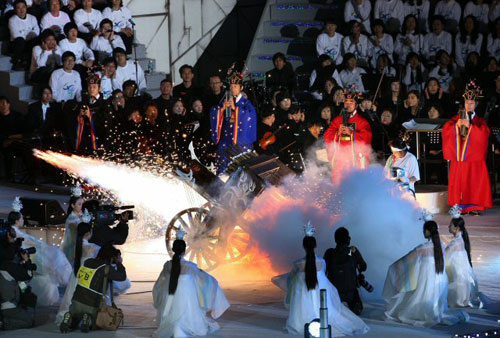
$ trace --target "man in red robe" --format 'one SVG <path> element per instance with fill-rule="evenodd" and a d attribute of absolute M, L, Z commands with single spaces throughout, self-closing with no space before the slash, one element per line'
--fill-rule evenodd
<path fill-rule="evenodd" d="M 334 183 L 339 183 L 343 174 L 347 172 L 353 167 L 364 169 L 369 165 L 369 158 L 371 150 L 371 144 L 372 132 L 369 124 L 357 111 L 357 101 L 361 96 L 355 85 L 345 90 L 345 95 L 344 108 L 341 114 L 334 119 L 324 135 L 326 145 L 329 159 L 332 164 L 332 179 Z"/>
<path fill-rule="evenodd" d="M 490 181 L 486 162 L 490 129 L 484 119 L 478 116 L 474 111 L 477 104 L 476 98 L 479 93 L 479 89 L 472 80 L 468 85 L 464 94 L 466 114 L 458 114 L 445 124 L 443 128 L 443 150 L 444 158 L 450 161 L 450 170 L 448 196 L 448 205 L 459 204 L 463 212 L 477 214 L 481 211 L 492 207 L 492 198 Z"/>

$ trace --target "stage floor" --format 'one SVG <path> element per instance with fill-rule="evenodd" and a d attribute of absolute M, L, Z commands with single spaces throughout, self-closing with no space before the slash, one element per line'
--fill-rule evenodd
<path fill-rule="evenodd" d="M 440 325 L 429 329 L 412 327 L 383 321 L 383 304 L 366 303 L 362 317 L 372 330 L 363 337 L 450 337 L 457 333 L 468 333 L 500 327 L 500 245 L 500 207 L 496 205 L 494 209 L 484 212 L 482 216 L 466 216 L 466 222 L 472 243 L 474 268 L 478 278 L 480 290 L 488 300 L 488 309 L 468 310 L 471 316 L 471 322 L 450 327 Z M 284 293 L 267 280 L 228 282 L 220 279 L 221 285 L 232 305 L 218 321 L 221 327 L 219 331 L 208 337 L 284 337 L 289 336 L 283 329 L 287 316 L 287 311 L 283 305 Z M 126 325 L 117 332 L 91 332 L 92 337 L 150 337 L 156 326 L 155 320 L 156 312 L 153 307 L 151 291 L 153 284 L 150 276 L 157 276 L 168 256 L 160 251 L 156 254 L 140 257 L 140 250 L 136 251 L 132 248 L 124 252 L 125 267 L 129 261 L 129 278 L 133 281 L 131 291 L 117 298 L 117 305 L 124 310 Z M 0 185 L 0 217 L 5 217 L 14 196 L 53 198 L 63 203 L 67 201 L 68 196 L 54 194 L 61 191 L 57 189 L 51 192 L 50 188 L 40 189 L 36 192 L 30 187 Z M 5 332 L 0 332 L 0 336 L 11 337 L 53 337 L 59 334 L 58 328 L 53 323 L 57 308 L 37 308 L 37 325 L 34 329 Z M 441 225 L 441 232 L 445 241 L 451 240 L 446 227 L 450 217 L 438 215 L 436 219 Z M 79 332 L 71 333 L 71 337 L 89 337 Z M 162 239 L 158 239 L 158 248 L 163 248 Z M 134 266 L 142 262 L 140 270 Z"/>

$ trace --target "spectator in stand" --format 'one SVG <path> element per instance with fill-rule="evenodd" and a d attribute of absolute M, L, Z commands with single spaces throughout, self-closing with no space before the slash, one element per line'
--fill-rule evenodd
<path fill-rule="evenodd" d="M 344 21 L 347 22 L 354 20 L 360 23 L 362 31 L 371 34 L 370 16 L 372 7 L 370 0 L 349 0 L 345 2 L 344 13 Z"/>
<path fill-rule="evenodd" d="M 359 91 L 364 94 L 365 90 L 363 83 L 362 75 L 367 73 L 363 68 L 357 67 L 357 60 L 354 54 L 350 53 L 344 54 L 344 69 L 340 72 L 339 76 L 340 76 L 341 83 L 340 83 L 343 88 L 347 88 L 351 87 L 355 85 Z"/>
<path fill-rule="evenodd" d="M 284 54 L 279 52 L 273 55 L 272 59 L 274 66 L 274 68 L 266 73 L 265 84 L 267 88 L 285 88 L 290 91 L 294 91 L 296 80 L 294 71 L 290 63 L 288 63 L 286 58 Z"/>
<path fill-rule="evenodd" d="M 117 64 L 116 77 L 116 81 L 117 85 L 123 87 L 123 83 L 128 80 L 138 81 L 139 91 L 144 92 L 147 87 L 144 72 L 141 66 L 127 59 L 126 51 L 119 47 L 113 50 L 113 55 Z"/>
<path fill-rule="evenodd" d="M 290 114 L 292 106 L 292 97 L 289 92 L 285 91 L 278 93 L 276 99 L 278 106 L 278 108 L 275 112 L 276 123 L 277 125 L 281 125 L 282 124 L 288 120 L 288 115 Z"/>
<path fill-rule="evenodd" d="M 402 112 L 404 107 L 404 103 L 405 95 L 404 90 L 401 85 L 399 78 L 393 78 L 386 82 L 389 85 L 382 88 L 382 93 L 383 99 L 380 100 L 380 107 L 389 108 L 393 113 L 395 120 L 399 120 L 399 116 Z"/>
<path fill-rule="evenodd" d="M 314 98 L 318 100 L 322 100 L 321 92 L 325 89 L 325 82 L 329 79 L 334 79 L 337 85 L 341 85 L 340 77 L 335 65 L 332 60 L 328 55 L 324 54 L 319 57 L 319 66 L 313 70 L 310 76 L 310 90 Z"/>
<path fill-rule="evenodd" d="M 483 68 L 480 62 L 481 58 L 479 53 L 473 51 L 467 55 L 467 57 L 464 70 L 461 73 L 461 80 L 467 83 L 472 80 L 476 80 L 481 83 L 483 83 L 485 77 L 483 72 Z M 484 82 L 491 86 L 491 83 Z"/>
<path fill-rule="evenodd" d="M 494 28 L 491 33 L 488 34 L 487 41 L 487 48 L 488 54 L 491 58 L 492 57 L 496 58 L 497 61 L 500 60 L 500 18 L 497 18 L 494 23 Z"/>
<path fill-rule="evenodd" d="M 158 107 L 159 117 L 159 121 L 163 123 L 171 116 L 172 112 L 172 107 L 174 100 L 172 95 L 173 91 L 173 84 L 169 76 L 161 81 L 160 86 L 160 95 L 155 100 L 156 106 Z"/>
<path fill-rule="evenodd" d="M 457 70 L 456 65 L 453 61 L 448 53 L 444 50 L 439 50 L 436 56 L 437 64 L 429 73 L 429 77 L 436 78 L 439 82 L 440 86 L 444 92 L 449 93 L 450 85 L 453 78 L 456 74 Z"/>
<path fill-rule="evenodd" d="M 192 66 L 185 64 L 179 68 L 179 72 L 183 82 L 173 88 L 174 97 L 178 98 L 182 98 L 184 102 L 189 102 L 193 97 L 197 97 L 201 95 L 201 89 L 197 87 L 194 83 L 194 70 Z"/>
<path fill-rule="evenodd" d="M 53 30 L 58 40 L 64 38 L 63 31 L 64 33 L 64 26 L 71 21 L 67 13 L 61 11 L 61 4 L 60 0 L 49 0 L 49 12 L 44 15 L 41 21 L 40 26 L 42 31 L 49 28 Z"/>
<path fill-rule="evenodd" d="M 465 67 L 465 61 L 468 55 L 473 51 L 479 53 L 481 52 L 482 43 L 483 39 L 483 35 L 479 31 L 479 26 L 474 16 L 470 15 L 465 17 L 463 21 L 460 24 L 460 30 L 457 34 L 455 40 L 455 59 L 458 66 L 462 69 Z"/>
<path fill-rule="evenodd" d="M 215 105 L 219 105 L 220 102 L 222 102 L 225 95 L 223 88 L 223 83 L 220 74 L 216 73 L 209 77 L 209 90 L 205 95 L 203 99 L 203 103 L 205 107 L 209 110 Z"/>
<path fill-rule="evenodd" d="M 403 75 L 402 82 L 406 87 L 408 91 L 417 90 L 419 93 L 422 92 L 425 86 L 426 76 L 427 78 L 426 70 L 418 55 L 415 53 L 410 53 L 407 58 L 405 69 Z"/>
<path fill-rule="evenodd" d="M 333 96 L 333 102 L 332 119 L 333 119 L 339 115 L 344 106 L 345 96 L 344 91 L 342 87 L 335 87 L 333 91 L 332 98 Z"/>
<path fill-rule="evenodd" d="M 377 79 L 377 80 L 381 79 L 377 76 L 381 76 L 383 72 L 384 73 L 386 78 L 396 77 L 396 70 L 392 65 L 392 63 L 388 55 L 389 54 L 382 54 L 377 57 L 375 68 L 373 69 L 373 73 Z M 375 90 L 377 88 L 367 88 Z"/>
<path fill-rule="evenodd" d="M 114 31 L 120 35 L 125 43 L 127 55 L 132 53 L 133 35 L 133 27 L 134 23 L 132 19 L 132 15 L 129 9 L 125 6 L 123 6 L 123 0 L 112 0 L 112 6 L 104 9 L 103 13 L 103 18 L 107 18 L 113 22 Z"/>
<path fill-rule="evenodd" d="M 430 4 L 429 0 L 406 0 L 404 4 L 404 10 L 405 20 L 408 15 L 412 15 L 418 23 L 416 30 L 420 34 L 424 33 L 428 31 L 428 23 L 430 8 Z M 404 22 L 403 25 L 404 28 Z"/>
<path fill-rule="evenodd" d="M 22 70 L 26 68 L 28 64 L 29 58 L 26 57 L 39 40 L 37 38 L 40 32 L 37 20 L 33 15 L 27 13 L 27 3 L 23 0 L 18 0 L 14 3 L 15 13 L 9 20 L 8 25 L 10 33 L 10 46 L 13 56 L 12 55 L 13 70 Z"/>
<path fill-rule="evenodd" d="M 92 8 L 93 4 L 93 0 L 82 0 L 82 8 L 75 11 L 73 17 L 73 19 L 78 28 L 79 34 L 86 43 L 90 44 L 94 36 L 99 35 L 99 31 L 100 23 L 103 19 L 102 14 L 100 11 Z"/>
<path fill-rule="evenodd" d="M 97 53 L 97 57 L 100 62 L 105 58 L 112 57 L 113 55 L 113 50 L 118 47 L 124 50 L 126 48 L 122 39 L 120 35 L 116 34 L 113 30 L 113 26 L 112 22 L 108 19 L 104 19 L 99 23 L 100 34 L 94 36 L 90 45 L 90 49 Z"/>
<path fill-rule="evenodd" d="M 356 21 L 349 22 L 350 31 L 350 35 L 343 37 L 343 50 L 344 54 L 351 53 L 355 56 L 361 66 L 367 66 L 370 53 L 370 49 L 372 46 L 369 42 L 367 37 L 361 33 L 361 28 L 360 24 Z M 345 55 L 344 57 L 344 63 L 345 61 Z"/>
<path fill-rule="evenodd" d="M 423 53 L 426 59 L 430 63 L 434 63 L 436 62 L 435 58 L 438 51 L 442 49 L 446 51 L 450 55 L 452 51 L 452 35 L 448 32 L 444 31 L 444 18 L 441 16 L 434 16 L 432 19 L 432 32 L 426 34 L 424 38 L 423 49 Z"/>
<path fill-rule="evenodd" d="M 62 8 L 63 11 L 67 13 L 70 18 L 72 18 L 74 17 L 74 13 L 79 9 L 80 1 L 81 0 L 68 0 L 66 5 Z"/>
<path fill-rule="evenodd" d="M 41 137 L 41 141 L 44 148 L 49 149 L 54 146 L 61 146 L 62 142 L 61 135 L 62 125 L 60 117 L 60 105 L 54 102 L 53 101 L 52 89 L 48 86 L 44 86 L 41 91 L 41 98 L 40 100 L 29 105 L 26 120 L 29 129 L 33 134 Z M 59 138 L 59 142 L 55 140 Z"/>
<path fill-rule="evenodd" d="M 490 5 L 488 14 L 489 22 L 492 23 L 496 21 L 500 16 L 500 0 L 493 0 L 491 4 Z"/>
<path fill-rule="evenodd" d="M 55 69 L 61 65 L 61 57 L 62 53 L 60 48 L 58 47 L 54 32 L 49 29 L 47 29 L 41 33 L 41 44 L 33 48 L 30 70 L 30 78 L 34 83 L 41 84 L 47 84 L 51 74 Z"/>
<path fill-rule="evenodd" d="M 111 96 L 114 90 L 121 89 L 116 79 L 116 70 L 117 66 L 116 61 L 111 57 L 109 57 L 104 60 L 102 64 L 103 64 L 102 71 L 98 73 L 101 79 L 101 92 L 105 101 Z"/>
<path fill-rule="evenodd" d="M 81 97 L 82 85 L 80 76 L 78 72 L 74 70 L 75 62 L 76 58 L 73 52 L 67 51 L 62 54 L 63 68 L 54 70 L 50 78 L 49 84 L 53 91 L 54 100 L 57 102 L 62 102 L 76 99 L 77 101 L 81 101 Z"/>
<path fill-rule="evenodd" d="M 467 2 L 467 3 L 464 9 L 463 16 L 466 17 L 472 15 L 476 20 L 479 26 L 481 32 L 486 32 L 488 27 L 488 19 L 489 7 L 487 3 L 484 3 L 484 0 L 471 0 Z"/>
<path fill-rule="evenodd" d="M 327 103 L 323 103 L 319 108 L 319 120 L 321 124 L 323 130 L 322 134 L 328 129 L 333 119 L 333 107 Z"/>
<path fill-rule="evenodd" d="M 78 31 L 77 27 L 74 23 L 70 22 L 64 26 L 64 30 L 66 38 L 59 42 L 59 47 L 61 50 L 61 54 L 67 51 L 71 51 L 75 56 L 75 69 L 80 75 L 82 81 L 86 81 L 88 70 L 89 67 L 90 69 L 93 65 L 95 60 L 93 51 L 89 48 L 84 40 L 78 37 Z"/>
<path fill-rule="evenodd" d="M 420 95 L 418 91 L 414 90 L 408 92 L 407 98 L 404 102 L 404 107 L 398 119 L 398 123 L 401 124 L 411 120 L 415 118 L 425 117 L 422 113 L 422 107 L 420 99 Z"/>
<path fill-rule="evenodd" d="M 321 99 L 322 103 L 327 102 L 331 104 L 333 103 L 333 97 L 332 99 L 333 89 L 339 86 L 337 82 L 332 78 L 330 78 L 325 81 L 324 87 L 321 93 Z"/>
<path fill-rule="evenodd" d="M 338 26 L 336 20 L 330 19 L 325 22 L 325 31 L 319 35 L 316 40 L 316 50 L 318 56 L 325 54 L 329 56 L 333 61 L 336 65 L 340 65 L 343 61 L 342 56 L 342 43 L 343 35 L 336 32 Z"/>
<path fill-rule="evenodd" d="M 387 31 L 391 34 L 396 34 L 400 29 L 401 23 L 405 15 L 403 3 L 401 0 L 377 0 L 375 3 L 373 15 L 375 19 L 381 19 L 385 24 Z"/>
<path fill-rule="evenodd" d="M 14 173 L 12 169 L 13 163 L 16 156 L 23 158 L 27 164 L 26 151 L 26 145 L 21 143 L 23 136 L 28 130 L 26 122 L 23 114 L 11 110 L 10 102 L 8 98 L 4 96 L 0 96 L 0 152 L 3 156 L 3 160 L 0 165 L 4 167 L 5 179 L 9 181 L 14 181 Z"/>
<path fill-rule="evenodd" d="M 439 0 L 434 10 L 434 15 L 438 15 L 443 17 L 445 21 L 445 30 L 453 34 L 456 33 L 458 25 L 459 25 L 461 16 L 461 12 L 462 12 L 460 4 L 454 0 Z"/>
<path fill-rule="evenodd" d="M 372 29 L 374 35 L 371 36 L 370 41 L 372 45 L 371 52 L 370 63 L 371 67 L 376 68 L 378 59 L 380 55 L 386 54 L 392 63 L 393 59 L 392 55 L 394 50 L 394 42 L 392 36 L 384 32 L 385 30 L 384 23 L 381 19 L 373 20 Z"/>
<path fill-rule="evenodd" d="M 396 123 L 396 120 L 394 116 L 394 112 L 389 109 L 391 108 L 386 108 L 382 110 L 380 117 L 380 122 L 372 124 L 373 128 L 372 147 L 377 156 L 380 161 L 384 161 L 388 156 L 391 153 L 390 148 L 388 145 L 388 141 L 393 138 L 398 137 L 401 128 L 400 124 Z"/>
<path fill-rule="evenodd" d="M 498 75 L 500 75 L 500 68 L 497 59 L 493 57 L 489 57 L 487 61 L 486 66 L 483 71 L 482 74 L 482 82 L 486 84 L 491 88 L 491 84 L 496 82 Z M 484 87 L 487 88 L 489 87 Z"/>
<path fill-rule="evenodd" d="M 426 87 L 424 91 L 424 111 L 428 111 L 431 105 L 443 107 L 442 108 L 445 113 L 442 118 L 447 118 L 455 114 L 452 112 L 446 113 L 450 110 L 451 104 L 450 99 L 448 94 L 444 92 L 439 83 L 438 79 L 431 77 L 427 80 Z"/>
<path fill-rule="evenodd" d="M 416 30 L 417 20 L 414 15 L 410 14 L 405 17 L 402 28 L 402 33 L 398 34 L 395 41 L 395 45 L 394 50 L 398 60 L 398 64 L 403 65 L 407 64 L 407 58 L 410 53 L 415 53 L 420 56 L 423 52 L 423 42 L 424 40 L 422 34 L 417 34 Z"/>

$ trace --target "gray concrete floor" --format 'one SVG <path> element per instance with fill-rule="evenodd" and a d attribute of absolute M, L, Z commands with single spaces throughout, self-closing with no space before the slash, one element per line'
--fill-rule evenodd
<path fill-rule="evenodd" d="M 471 316 L 470 322 L 449 327 L 439 325 L 429 329 L 412 327 L 383 321 L 383 304 L 370 303 L 366 304 L 362 317 L 372 330 L 363 337 L 450 337 L 457 333 L 475 332 L 500 327 L 500 234 L 500 206 L 485 212 L 479 217 L 467 216 L 466 221 L 472 243 L 474 268 L 479 282 L 480 290 L 486 297 L 488 308 L 467 310 Z M 283 329 L 287 316 L 287 311 L 282 304 L 284 293 L 272 285 L 268 280 L 227 282 L 223 278 L 220 283 L 232 305 L 218 321 L 222 329 L 209 337 L 282 337 L 289 336 Z M 156 313 L 152 305 L 151 289 L 158 273 L 168 256 L 160 251 L 156 254 L 143 257 L 139 246 L 134 250 L 133 246 L 125 252 L 125 262 L 130 261 L 129 276 L 133 282 L 128 294 L 118 297 L 117 302 L 118 306 L 123 309 L 125 316 L 125 325 L 116 332 L 107 332 L 99 331 L 86 334 L 75 332 L 69 335 L 73 337 L 150 337 L 156 326 L 155 319 Z M 1 337 L 53 337 L 61 335 L 53 323 L 57 307 L 37 309 L 37 325 L 34 329 L 5 332 L 0 332 Z M 0 185 L 0 217 L 4 217 L 9 210 L 12 199 L 17 195 L 45 198 L 53 198 L 64 204 L 68 196 L 52 194 L 49 188 L 36 191 L 31 187 L 10 186 Z M 447 223 L 450 217 L 437 215 L 437 221 L 442 224 L 441 234 L 447 234 Z M 149 241 L 150 245 L 164 248 L 162 238 L 156 241 Z M 450 236 L 444 235 L 444 241 L 450 240 Z"/>

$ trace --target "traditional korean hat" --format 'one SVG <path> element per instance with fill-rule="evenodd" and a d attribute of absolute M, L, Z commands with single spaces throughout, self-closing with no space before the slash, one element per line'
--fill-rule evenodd
<path fill-rule="evenodd" d="M 101 83 L 101 77 L 96 73 L 89 73 L 87 77 L 87 85 L 96 84 L 100 85 Z"/>
<path fill-rule="evenodd" d="M 474 80 L 471 80 L 466 86 L 464 94 L 463 93 L 463 98 L 466 100 L 477 100 L 477 98 L 481 97 L 482 91 L 480 87 L 478 86 Z"/>
<path fill-rule="evenodd" d="M 243 72 L 239 72 L 235 67 L 236 63 L 232 63 L 234 64 L 228 69 L 227 76 L 227 80 L 229 83 L 230 84 L 238 84 L 242 85 L 244 74 L 245 76 L 246 68 Z"/>
<path fill-rule="evenodd" d="M 345 100 L 350 99 L 351 99 L 357 102 L 361 99 L 361 93 L 355 84 L 345 88 L 344 92 Z"/>

